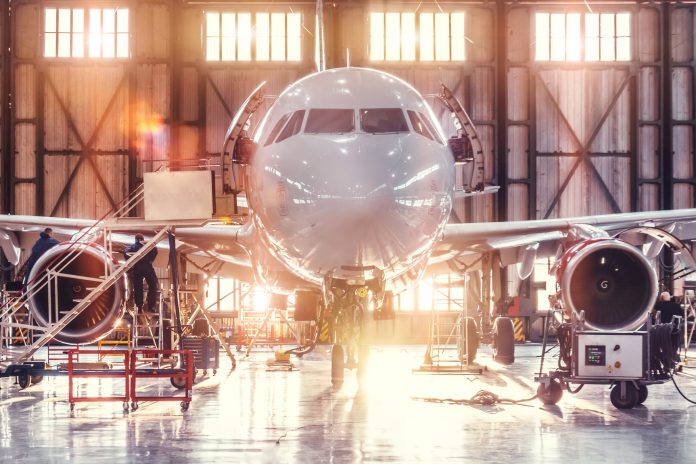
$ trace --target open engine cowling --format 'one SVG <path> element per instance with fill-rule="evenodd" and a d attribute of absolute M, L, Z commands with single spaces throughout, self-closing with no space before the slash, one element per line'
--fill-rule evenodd
<path fill-rule="evenodd" d="M 568 250 L 561 259 L 557 272 L 557 279 L 560 285 L 562 299 L 567 311 L 572 311 L 578 316 L 584 311 L 586 326 L 591 329 L 600 330 L 635 330 L 645 321 L 646 313 L 655 304 L 658 288 L 657 275 L 649 261 L 638 249 L 619 239 L 606 238 L 586 241 L 577 244 Z"/>
<path fill-rule="evenodd" d="M 99 282 L 91 279 L 102 279 L 107 268 L 110 274 L 115 264 L 106 250 L 93 244 L 62 243 L 51 249 L 39 258 L 30 273 L 29 282 L 36 282 L 36 289 L 28 300 L 28 307 L 36 323 L 44 326 L 57 321 L 78 304 L 78 301 L 84 299 Z M 123 315 L 125 290 L 122 278 L 100 295 L 56 336 L 55 340 L 70 344 L 82 344 L 91 343 L 105 336 L 112 330 Z M 45 285 L 46 279 L 41 277 L 48 269 L 59 271 L 62 275 L 50 280 L 50 285 Z"/>

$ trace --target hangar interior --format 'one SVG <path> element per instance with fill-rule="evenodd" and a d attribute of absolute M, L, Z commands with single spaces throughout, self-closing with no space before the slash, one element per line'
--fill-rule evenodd
<path fill-rule="evenodd" d="M 327 67 L 358 66 L 382 69 L 405 79 L 425 95 L 434 95 L 442 82 L 455 91 L 475 123 L 486 157 L 486 181 L 502 186 L 499 195 L 456 202 L 453 217 L 455 221 L 512 220 L 581 216 L 607 213 L 693 207 L 693 116 L 693 6 L 686 2 L 603 2 L 590 8 L 581 2 L 440 2 L 436 3 L 372 2 L 331 2 L 324 10 Z M 259 83 L 267 80 L 271 95 L 315 69 L 314 2 L 263 3 L 148 1 L 130 3 L 13 1 L 3 3 L 2 206 L 6 213 L 88 218 L 98 218 L 142 182 L 142 174 L 166 166 L 219 165 L 223 135 L 237 108 Z M 255 50 L 256 42 L 243 43 L 244 26 L 260 31 L 264 23 L 266 50 Z M 434 21 L 447 21 L 452 28 L 445 38 L 437 35 Z M 229 198 L 219 201 L 219 214 L 233 214 Z M 430 33 L 430 51 L 414 39 Z M 399 46 L 392 43 L 394 35 L 413 37 Z M 96 41 L 88 42 L 89 33 L 110 46 L 101 49 Z M 270 21 L 284 22 L 281 36 L 271 34 L 278 26 Z M 108 15 L 90 23 L 90 14 Z M 444 108 L 434 106 L 447 124 Z M 222 181 L 217 181 L 218 197 L 222 197 Z"/>
<path fill-rule="evenodd" d="M 457 134 L 459 124 L 437 96 L 444 84 L 462 105 L 476 129 L 485 185 L 500 187 L 493 195 L 458 195 L 468 171 L 459 165 L 449 223 L 479 223 L 552 219 L 694 208 L 696 201 L 694 159 L 696 42 L 696 3 L 688 1 L 362 1 L 88 0 L 2 0 L 0 15 L 0 205 L 5 215 L 97 220 L 117 209 L 143 184 L 146 172 L 213 171 L 214 220 L 242 225 L 249 217 L 245 166 L 229 161 L 231 154 L 225 150 L 231 121 L 260 83 L 266 82 L 264 98 L 244 129 L 253 134 L 278 95 L 291 84 L 315 72 L 322 61 L 329 68 L 371 68 L 394 75 L 414 87 L 427 101 L 448 138 Z M 522 265 L 503 266 L 504 258 L 484 254 L 477 260 L 426 273 L 418 286 L 393 296 L 394 318 L 367 321 L 365 336 L 380 345 L 448 345 L 462 314 L 476 318 L 482 331 L 489 330 L 496 315 L 511 316 L 519 353 L 536 361 L 558 285 L 553 279 L 555 258 L 544 257 Z M 279 303 L 272 292 L 179 256 L 180 275 L 173 275 L 162 251 L 156 266 L 164 298 L 173 306 L 174 293 L 181 293 L 184 321 L 200 305 L 210 313 L 198 325 L 193 316 L 189 324 L 237 349 L 223 363 L 267 346 L 303 341 L 326 328 L 289 321 L 275 310 L 294 306 L 295 296 Z M 678 248 L 652 256 L 660 288 L 687 300 L 696 288 L 696 276 L 678 266 Z M 353 403 L 346 391 L 328 400 L 314 379 L 307 386 L 295 378 L 318 369 L 310 363 L 285 382 L 292 402 L 299 402 L 304 387 L 332 411 Z M 235 408 L 244 408 L 245 399 L 265 415 L 283 395 L 265 386 L 266 398 L 251 397 L 229 375 L 212 385 L 235 396 Z M 390 445 L 410 450 L 387 455 L 359 454 L 348 450 L 338 461 L 427 459 L 427 449 L 411 449 L 402 441 Z M 244 451 L 238 458 L 274 462 L 298 462 L 305 446 L 301 436 L 290 453 Z M 21 238 L 22 260 L 15 269 L 3 265 L 4 282 L 13 281 L 29 255 L 36 233 Z M 269 439 L 248 417 L 233 428 L 249 427 L 249 444 Z M 231 411 L 216 397 L 202 409 L 220 421 Z M 387 349 L 375 357 L 389 367 L 405 365 Z M 394 418 L 386 392 L 373 410 Z M 261 361 L 239 375 L 248 382 L 263 371 Z M 27 333 L 16 327 L 9 336 L 12 342 L 26 342 Z M 138 440 L 127 433 L 109 446 L 133 445 Z M 446 450 L 434 451 L 435 461 L 463 456 Z M 679 398 L 664 386 L 657 398 L 671 402 Z M 307 424 L 295 415 L 286 428 L 298 431 Z M 457 396 L 458 384 L 449 381 L 442 391 Z M 656 457 L 642 448 L 627 453 L 635 457 Z M 469 325 L 456 328 L 457 338 L 467 340 Z M 335 455 L 314 449 L 316 463 Z M 348 435 L 375 432 L 363 423 Z M 694 434 L 694 421 L 683 417 L 686 433 Z M 197 457 L 214 456 L 215 441 Z M 105 339 L 118 344 L 124 335 L 117 331 Z M 338 445 L 324 434 L 319 448 Z M 537 373 L 526 363 L 520 370 L 528 378 Z M 414 417 L 424 412 L 419 406 L 406 408 Z M 423 353 L 409 346 L 411 362 Z M 646 418 L 633 415 L 628 421 L 635 426 Z M 143 216 L 142 204 L 126 215 Z M 377 437 L 395 423 L 380 424 Z M 472 428 L 479 415 L 459 425 Z M 556 417 L 565 431 L 574 425 Z M 477 447 L 476 439 L 466 438 L 467 446 Z M 547 421 L 539 411 L 534 423 Z M 89 459 L 73 450 L 73 459 Z M 157 404 L 157 415 L 170 414 Z M 16 451 L 17 463 L 28 457 Z M 85 411 L 84 420 L 99 420 Z M 173 457 L 162 450 L 157 459 Z M 4 384 L 3 399 L 12 386 Z"/>

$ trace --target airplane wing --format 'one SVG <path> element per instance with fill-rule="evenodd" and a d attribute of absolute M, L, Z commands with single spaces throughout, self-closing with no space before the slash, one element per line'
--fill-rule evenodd
<path fill-rule="evenodd" d="M 196 227 L 187 227 L 174 230 L 177 240 L 177 250 L 182 253 L 190 264 L 188 271 L 235 278 L 253 283 L 253 273 L 247 253 L 237 242 L 237 237 L 242 225 L 215 225 Z M 57 239 L 63 241 L 74 240 L 96 223 L 94 219 L 77 219 L 35 216 L 13 215 L 0 215 L 0 245 L 5 256 L 11 264 L 18 264 L 22 258 L 26 258 L 39 233 L 47 227 L 51 227 Z M 112 234 L 113 243 L 124 245 L 132 243 L 134 234 L 139 232 L 147 236 L 153 236 L 155 228 L 142 227 L 142 223 L 138 226 L 119 226 L 118 231 Z M 155 265 L 161 267 L 166 266 L 167 253 L 160 253 Z M 168 249 L 168 243 L 162 241 L 157 248 Z"/>
<path fill-rule="evenodd" d="M 481 223 L 450 223 L 446 225 L 441 242 L 435 247 L 432 262 L 441 263 L 454 258 L 471 260 L 483 253 L 497 250 L 500 254 L 501 265 L 505 266 L 523 261 L 530 254 L 535 257 L 554 256 L 561 241 L 574 236 L 592 238 L 599 233 L 611 235 L 640 226 L 649 226 L 662 228 L 683 241 L 696 240 L 696 209 L 673 210 L 616 214 L 556 219 Z"/>

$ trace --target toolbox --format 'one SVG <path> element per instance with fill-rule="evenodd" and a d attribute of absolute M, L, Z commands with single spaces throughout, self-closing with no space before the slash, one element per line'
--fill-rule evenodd
<path fill-rule="evenodd" d="M 219 353 L 220 349 L 219 342 L 216 338 L 211 337 L 191 336 L 183 336 L 181 349 L 186 350 L 190 350 L 193 352 L 194 364 L 194 368 L 206 370 L 211 369 L 215 372 L 219 367 Z"/>

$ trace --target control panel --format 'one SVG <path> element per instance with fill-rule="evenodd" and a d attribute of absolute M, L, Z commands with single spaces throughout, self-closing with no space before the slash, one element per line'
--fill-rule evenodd
<path fill-rule="evenodd" d="M 646 332 L 594 332 L 576 332 L 574 342 L 574 373 L 576 377 L 597 378 L 601 379 L 628 378 L 639 379 L 645 376 Z"/>

